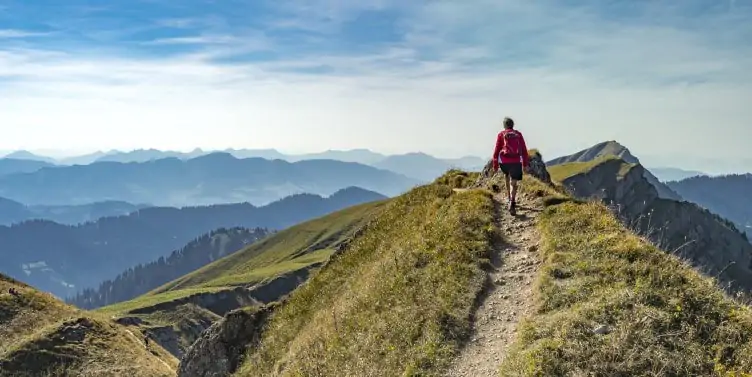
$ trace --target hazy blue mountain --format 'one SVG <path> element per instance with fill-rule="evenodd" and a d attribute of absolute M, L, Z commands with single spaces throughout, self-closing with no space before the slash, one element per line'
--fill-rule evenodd
<path fill-rule="evenodd" d="M 250 229 L 259 228 L 277 230 L 357 204 L 384 199 L 380 194 L 351 186 L 326 198 L 310 194 L 295 195 L 261 207 L 243 203 L 181 208 L 159 207 L 146 208 L 123 216 L 101 218 L 96 221 L 75 226 L 63 225 L 47 220 L 35 220 L 9 226 L 0 226 L 0 272 L 22 280 L 41 289 L 63 297 L 75 295 L 80 289 L 91 288 L 131 267 L 156 260 L 161 256 L 165 256 L 205 233 L 221 228 L 241 227 Z"/>
<path fill-rule="evenodd" d="M 30 160 L 7 158 L 2 158 L 0 161 L 0 176 L 2 176 L 17 173 L 25 173 L 34 172 L 39 170 L 42 168 L 55 166 L 52 164 L 47 162 L 34 160 Z"/>
<path fill-rule="evenodd" d="M 289 156 L 284 154 L 280 152 L 275 149 L 227 149 L 223 152 L 229 153 L 238 158 L 261 158 L 269 160 L 281 160 L 290 161 Z"/>
<path fill-rule="evenodd" d="M 479 157 L 473 156 L 466 156 L 461 158 L 453 159 L 444 159 L 449 165 L 454 167 L 458 167 L 465 170 L 476 171 L 481 171 L 485 166 L 487 160 Z"/>
<path fill-rule="evenodd" d="M 354 162 L 374 166 L 379 162 L 387 158 L 387 156 L 379 153 L 373 152 L 367 149 L 354 149 L 352 150 L 329 150 L 324 152 L 286 156 L 287 161 L 295 161 L 317 159 L 328 159 L 349 162 Z"/>
<path fill-rule="evenodd" d="M 115 151 L 102 156 L 95 161 L 99 162 L 119 162 L 124 163 L 139 162 L 147 162 L 167 158 L 190 159 L 208 154 L 202 150 L 198 148 L 188 153 L 176 151 L 165 151 L 154 149 L 140 149 L 127 152 Z"/>
<path fill-rule="evenodd" d="M 99 159 L 109 155 L 113 153 L 118 153 L 115 151 L 105 152 L 101 151 L 97 151 L 92 153 L 78 156 L 75 156 L 58 159 L 58 164 L 63 165 L 87 165 L 95 162 Z"/>
<path fill-rule="evenodd" d="M 265 237 L 270 233 L 266 230 L 260 228 L 250 229 L 237 227 L 232 229 L 221 228 L 205 234 L 192 241 L 178 250 L 174 250 L 171 254 L 145 264 L 139 264 L 134 267 L 130 267 L 112 279 L 108 279 L 98 285 L 98 289 L 88 288 L 69 298 L 65 301 L 80 308 L 89 310 L 132 299 L 148 292 L 217 260 L 240 250 L 246 246 Z"/>
<path fill-rule="evenodd" d="M 10 153 L 2 158 L 20 160 L 38 161 L 45 162 L 49 164 L 54 164 L 57 162 L 53 158 L 45 156 L 38 155 L 25 150 L 21 150 Z"/>
<path fill-rule="evenodd" d="M 667 182 L 667 185 L 687 200 L 692 202 L 734 222 L 740 229 L 744 229 L 747 234 L 752 235 L 752 174 L 740 174 L 717 176 L 698 176 L 676 181 Z"/>
<path fill-rule="evenodd" d="M 466 158 L 454 160 L 446 160 L 437 158 L 424 153 L 408 153 L 408 154 L 388 156 L 385 159 L 374 164 L 375 167 L 395 172 L 406 176 L 415 178 L 424 182 L 431 181 L 452 168 L 458 168 L 474 170 L 482 170 L 484 163 L 483 159 Z"/>
<path fill-rule="evenodd" d="M 308 160 L 292 163 L 279 160 L 272 161 L 260 158 L 238 159 L 227 153 L 215 153 L 187 160 L 168 158 L 141 163 L 98 162 L 90 165 L 47 168 L 32 173 L 7 175 L 0 178 L 0 196 L 30 205 L 74 205 L 105 201 L 121 201 L 170 206 L 203 205 L 223 203 L 250 202 L 259 205 L 271 202 L 296 193 L 306 192 L 322 195 L 329 195 L 345 187 L 356 186 L 390 196 L 398 194 L 418 184 L 416 180 L 384 170 L 365 165 L 331 160 Z"/>
<path fill-rule="evenodd" d="M 650 170 L 657 178 L 663 182 L 676 181 L 682 180 L 688 178 L 698 176 L 704 176 L 709 174 L 700 171 L 686 170 L 677 168 L 667 167 L 657 167 L 655 168 L 650 168 Z"/>
<path fill-rule="evenodd" d="M 21 203 L 0 197 L 0 225 L 9 225 L 35 219 L 41 219 L 53 221 L 61 224 L 74 225 L 98 219 L 103 217 L 124 215 L 149 206 L 145 204 L 136 205 L 125 202 L 112 201 L 72 206 L 27 206 Z"/>

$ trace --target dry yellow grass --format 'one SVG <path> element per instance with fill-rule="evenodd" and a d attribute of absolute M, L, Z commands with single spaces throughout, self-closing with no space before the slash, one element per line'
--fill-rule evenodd
<path fill-rule="evenodd" d="M 447 184 L 436 183 L 415 189 L 391 201 L 344 254 L 291 295 L 291 299 L 274 314 L 263 337 L 260 348 L 252 351 L 237 376 L 401 376 L 436 375 L 447 365 L 456 351 L 458 338 L 469 332 L 469 316 L 475 296 L 482 283 L 481 262 L 488 254 L 493 230 L 492 223 L 493 203 L 488 192 L 474 190 L 456 194 Z"/>
<path fill-rule="evenodd" d="M 752 371 L 752 315 L 749 308 L 725 296 L 712 280 L 703 276 L 681 260 L 654 247 L 625 229 L 602 204 L 558 200 L 543 213 L 539 225 L 543 240 L 541 251 L 544 262 L 536 286 L 538 312 L 521 327 L 519 340 L 499 373 L 503 376 L 749 376 Z M 546 195 L 558 195 L 532 181 L 525 189 L 541 191 Z M 596 334 L 593 330 L 602 324 L 611 331 L 603 335 Z"/>
<path fill-rule="evenodd" d="M 112 322 L 106 317 L 74 308 L 63 303 L 48 294 L 40 292 L 24 284 L 0 275 L 0 376 L 121 376 L 125 374 L 132 376 L 174 376 L 177 360 L 153 342 L 147 350 L 142 341 L 143 335 L 135 329 L 128 329 Z M 11 287 L 20 292 L 18 297 L 8 293 Z"/>

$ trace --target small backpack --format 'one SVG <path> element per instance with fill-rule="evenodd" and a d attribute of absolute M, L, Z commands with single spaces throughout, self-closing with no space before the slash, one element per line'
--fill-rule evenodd
<path fill-rule="evenodd" d="M 502 149 L 500 155 L 509 158 L 515 158 L 521 156 L 521 139 L 520 135 L 517 131 L 513 130 L 508 130 L 510 131 L 505 131 L 503 136 L 504 140 L 504 144 Z"/>

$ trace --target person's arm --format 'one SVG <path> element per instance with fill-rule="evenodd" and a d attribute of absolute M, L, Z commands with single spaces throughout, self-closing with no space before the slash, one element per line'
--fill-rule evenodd
<path fill-rule="evenodd" d="M 503 145 L 503 141 L 501 132 L 497 135 L 497 139 L 495 147 L 493 156 L 492 157 L 492 163 L 494 171 L 498 171 L 499 164 L 498 157 L 500 152 Z"/>
<path fill-rule="evenodd" d="M 525 140 L 521 133 L 520 134 L 521 143 L 522 149 L 522 159 L 523 167 L 526 168 L 529 166 L 529 153 L 526 145 Z"/>

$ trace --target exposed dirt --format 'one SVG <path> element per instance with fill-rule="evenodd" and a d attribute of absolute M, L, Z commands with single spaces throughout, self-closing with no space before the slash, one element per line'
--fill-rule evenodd
<path fill-rule="evenodd" d="M 508 203 L 504 193 L 495 195 L 497 211 L 497 225 L 502 231 L 504 239 L 495 242 L 492 258 L 492 268 L 489 272 L 486 287 L 479 298 L 479 306 L 473 317 L 473 335 L 448 371 L 447 376 L 466 376 L 471 377 L 498 376 L 500 366 L 517 334 L 517 324 L 533 310 L 532 295 L 532 284 L 540 264 L 538 256 L 539 235 L 535 223 L 541 207 L 532 200 L 519 195 L 516 216 L 511 215 L 507 209 Z"/>

